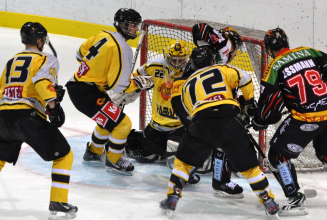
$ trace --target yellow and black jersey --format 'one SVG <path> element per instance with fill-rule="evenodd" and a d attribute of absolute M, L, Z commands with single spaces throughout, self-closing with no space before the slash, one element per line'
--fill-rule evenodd
<path fill-rule="evenodd" d="M 128 87 L 134 87 L 130 92 L 131 92 L 139 88 L 135 85 L 130 83 L 131 68 L 133 53 L 131 48 L 120 34 L 116 32 L 104 31 L 100 31 L 98 34 L 88 39 L 82 44 L 77 52 L 76 57 L 81 64 L 78 70 L 74 75 L 73 80 L 76 81 L 95 83 L 100 90 L 104 92 L 107 90 L 113 90 L 116 94 L 123 92 Z"/>
<path fill-rule="evenodd" d="M 57 74 L 59 70 L 59 64 L 57 58 L 50 54 L 45 53 L 32 49 L 27 49 L 17 54 L 8 61 L 0 78 L 0 110 L 35 109 L 39 114 L 45 118 L 45 110 L 46 102 L 56 99 L 56 92 L 53 85 L 56 81 Z"/>
<path fill-rule="evenodd" d="M 133 73 L 134 76 L 141 75 L 151 75 L 154 80 L 154 85 L 152 99 L 152 119 L 150 123 L 151 126 L 156 129 L 159 130 L 167 131 L 176 129 L 182 126 L 182 124 L 178 117 L 175 113 L 172 107 L 171 102 L 171 98 L 173 82 L 173 79 L 168 76 L 169 72 L 168 65 L 166 61 L 163 57 L 157 57 L 142 66 Z"/>
<path fill-rule="evenodd" d="M 254 88 L 251 77 L 241 69 L 227 65 L 213 65 L 215 66 L 206 67 L 198 70 L 189 77 L 184 83 L 182 89 L 182 96 L 181 96 L 183 104 L 186 110 L 191 117 L 197 112 L 210 107 L 225 104 L 230 104 L 238 106 L 238 102 L 234 99 L 232 89 L 235 89 L 236 87 L 240 88 L 242 92 L 245 99 L 246 100 L 250 99 L 254 97 Z"/>

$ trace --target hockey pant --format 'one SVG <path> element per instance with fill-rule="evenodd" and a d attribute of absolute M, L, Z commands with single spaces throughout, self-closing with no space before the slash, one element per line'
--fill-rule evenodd
<path fill-rule="evenodd" d="M 82 82 L 68 82 L 66 85 L 70 99 L 76 108 L 81 112 L 86 115 L 97 123 L 97 125 L 92 135 L 92 140 L 90 147 L 91 152 L 101 155 L 105 146 L 106 150 L 106 153 L 109 159 L 113 163 L 117 163 L 122 156 L 126 141 L 132 126 L 131 121 L 128 116 L 124 114 L 122 110 L 111 102 L 109 97 L 107 94 L 100 91 L 95 84 L 89 84 Z"/>
<path fill-rule="evenodd" d="M 167 195 L 176 194 L 175 187 L 182 190 L 188 180 L 191 171 L 193 167 L 202 167 L 203 163 L 211 154 L 214 149 L 221 148 L 227 156 L 236 172 L 240 172 L 247 180 L 256 196 L 259 196 L 262 192 L 267 191 L 270 197 L 274 198 L 269 186 L 269 183 L 265 175 L 260 169 L 254 149 L 243 126 L 233 117 L 219 117 L 215 118 L 205 119 L 198 118 L 183 137 L 176 154 L 174 170 L 173 169 L 168 187 L 168 191 Z"/>

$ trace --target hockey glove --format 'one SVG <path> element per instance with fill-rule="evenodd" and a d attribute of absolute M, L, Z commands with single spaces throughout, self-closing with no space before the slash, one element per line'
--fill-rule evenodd
<path fill-rule="evenodd" d="M 141 90 L 148 90 L 154 87 L 154 81 L 152 77 L 153 76 L 148 75 L 142 76 L 144 75 L 140 75 L 135 77 L 131 80 L 135 80 L 134 81 Z"/>
<path fill-rule="evenodd" d="M 57 97 L 56 102 L 60 102 L 62 101 L 65 94 L 65 89 L 63 89 L 63 86 L 59 85 L 55 85 L 54 87 L 56 91 L 57 95 Z"/>
<path fill-rule="evenodd" d="M 241 109 L 243 114 L 245 114 L 249 117 L 251 117 L 255 116 L 258 112 L 258 105 L 256 101 L 253 98 L 246 101 L 245 101 L 243 95 L 239 96 L 238 100 L 240 104 Z"/>
<path fill-rule="evenodd" d="M 136 91 L 129 93 L 118 94 L 111 98 L 111 101 L 117 106 L 121 108 L 125 105 L 126 105 L 133 102 L 139 97 L 141 93 Z"/>
<path fill-rule="evenodd" d="M 242 114 L 240 113 L 238 114 L 237 115 L 237 119 L 240 119 L 238 120 L 243 126 L 247 126 L 250 122 L 250 118 L 245 114 Z"/>
<path fill-rule="evenodd" d="M 267 129 L 268 125 L 264 124 L 263 120 L 257 116 L 255 116 L 252 120 L 251 122 L 252 124 L 253 129 L 256 131 Z"/>
<path fill-rule="evenodd" d="M 63 110 L 59 102 L 56 102 L 55 107 L 51 109 L 48 104 L 46 107 L 46 114 L 49 115 L 49 119 L 51 124 L 57 127 L 61 127 L 64 124 L 65 120 L 65 115 Z"/>

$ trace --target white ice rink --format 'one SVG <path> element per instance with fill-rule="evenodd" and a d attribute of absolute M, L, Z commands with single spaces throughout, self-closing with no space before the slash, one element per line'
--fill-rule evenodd
<path fill-rule="evenodd" d="M 61 129 L 71 146 L 74 154 L 74 162 L 72 170 L 69 194 L 69 202 L 79 207 L 76 219 L 94 220 L 151 219 L 168 219 L 160 214 L 158 202 L 166 197 L 167 184 L 159 180 L 155 174 L 159 174 L 168 178 L 171 171 L 162 163 L 147 165 L 135 164 L 134 176 L 128 177 L 119 176 L 106 173 L 104 165 L 89 167 L 82 164 L 82 157 L 85 150 L 86 142 L 90 141 L 91 133 L 95 126 L 94 122 L 76 110 L 66 94 L 62 105 L 66 114 L 66 122 Z M 0 175 L 0 220 L 42 220 L 47 219 L 50 193 L 52 162 L 45 162 L 28 146 L 23 145 L 17 165 L 6 164 Z M 179 203 L 172 219 L 194 220 L 203 219 L 211 220 L 216 219 L 266 219 L 263 206 L 259 204 L 258 200 L 252 192 L 245 179 L 232 179 L 244 188 L 245 199 L 237 200 L 218 199 L 212 196 L 211 181 L 211 175 L 201 176 L 201 182 L 194 187 L 187 186 L 183 192 L 183 197 Z M 307 207 L 309 215 L 301 217 L 284 217 L 284 219 L 312 219 L 316 220 L 327 219 L 327 173 L 317 173 L 315 174 L 298 174 L 299 179 L 305 186 L 316 189 L 318 193 L 317 197 L 307 200 Z M 56 48 L 60 65 L 59 78 L 59 84 L 64 85 L 78 68 L 75 56 L 76 51 L 85 39 L 49 34 L 52 44 Z M 0 28 L 0 70 L 2 71 L 7 61 L 14 55 L 25 48 L 21 41 L 18 29 Z M 138 129 L 138 102 L 126 107 L 124 111 L 132 120 L 134 128 Z M 285 200 L 282 190 L 274 177 L 268 173 L 270 185 L 276 196 L 276 201 L 281 202 Z M 50 52 L 49 48 L 45 48 L 45 52 Z"/>

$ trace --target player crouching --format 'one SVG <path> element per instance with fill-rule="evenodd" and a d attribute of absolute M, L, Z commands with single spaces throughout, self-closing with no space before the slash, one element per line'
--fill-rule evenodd
<path fill-rule="evenodd" d="M 239 121 L 236 116 L 241 112 L 237 102 L 233 97 L 232 90 L 238 86 L 241 90 L 246 101 L 254 97 L 254 88 L 251 78 L 242 70 L 225 65 L 212 65 L 214 58 L 211 49 L 205 46 L 194 49 L 190 57 L 193 67 L 196 71 L 184 82 L 182 90 L 182 101 L 192 120 L 191 124 L 186 133 L 183 137 L 176 154 L 175 165 L 168 184 L 167 198 L 159 203 L 162 212 L 171 216 L 179 200 L 182 196 L 182 191 L 189 178 L 190 172 L 193 167 L 201 167 L 203 163 L 216 148 L 221 148 L 226 154 L 235 170 L 240 172 L 246 178 L 254 192 L 264 206 L 268 216 L 278 217 L 279 206 L 274 202 L 274 196 L 270 190 L 269 183 L 265 175 L 261 170 L 253 147 L 251 144 L 243 125 Z"/>

